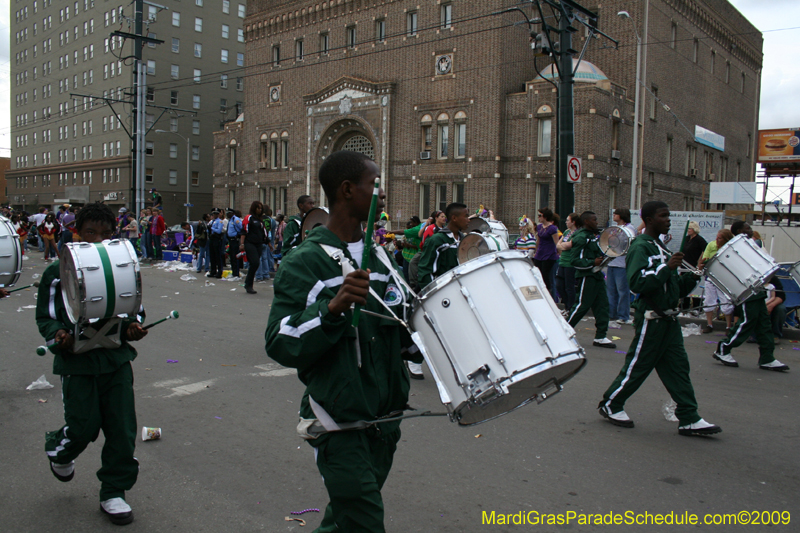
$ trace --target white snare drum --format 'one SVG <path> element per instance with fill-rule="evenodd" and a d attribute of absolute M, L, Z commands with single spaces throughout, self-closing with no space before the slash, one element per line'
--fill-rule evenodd
<path fill-rule="evenodd" d="M 95 244 L 83 242 L 66 244 L 62 251 L 60 270 L 63 300 L 70 320 L 75 324 L 85 323 L 91 320 L 125 316 L 134 317 L 140 308 L 142 296 L 140 268 L 136 253 L 128 240 L 108 240 Z"/>
<path fill-rule="evenodd" d="M 19 278 L 22 270 L 22 248 L 19 236 L 10 220 L 4 217 L 0 216 L 0 287 L 9 287 L 14 285 Z"/>
<path fill-rule="evenodd" d="M 489 253 L 497 251 L 507 250 L 509 248 L 507 241 L 503 240 L 500 236 L 489 233 L 479 234 L 475 233 L 471 233 L 463 237 L 458 247 L 458 259 L 459 263 L 463 263 Z"/>
<path fill-rule="evenodd" d="M 487 220 L 490 227 L 490 232 L 495 235 L 502 239 L 505 244 L 508 245 L 509 235 L 508 229 L 506 227 L 501 221 L 497 220 Z M 506 245 L 506 250 L 508 247 Z"/>
<path fill-rule="evenodd" d="M 744 234 L 740 234 L 726 243 L 706 265 L 705 274 L 712 283 L 731 299 L 733 305 L 739 305 L 762 288 L 779 268 L 779 264 Z"/>
<path fill-rule="evenodd" d="M 629 249 L 631 244 L 636 237 L 635 231 L 629 227 L 625 226 L 613 226 L 607 228 L 601 233 L 598 244 L 603 254 L 609 257 L 618 257 L 626 255 Z"/>
<path fill-rule="evenodd" d="M 425 358 L 437 384 L 441 400 L 448 410 L 452 420 L 466 426 L 494 419 L 535 400 L 540 402 L 562 389 L 561 385 L 575 375 L 585 364 L 584 351 L 577 341 L 574 330 L 563 318 L 548 292 L 541 275 L 524 253 L 507 250 L 488 254 L 462 264 L 436 279 L 424 289 L 415 302 L 411 319 L 414 340 Z"/>
<path fill-rule="evenodd" d="M 469 233 L 476 233 L 481 234 L 490 233 L 496 235 L 500 238 L 507 244 L 509 235 L 508 230 L 502 222 L 498 220 L 492 220 L 487 218 L 475 217 L 470 220 L 466 231 Z"/>

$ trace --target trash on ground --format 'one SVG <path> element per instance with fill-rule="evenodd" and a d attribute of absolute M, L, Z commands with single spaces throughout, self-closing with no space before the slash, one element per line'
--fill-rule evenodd
<path fill-rule="evenodd" d="M 190 274 L 185 274 L 180 277 L 181 280 L 189 282 L 194 281 L 197 279 L 196 277 Z"/>
<path fill-rule="evenodd" d="M 207 280 L 206 279 L 205 284 L 206 287 L 211 286 L 215 286 L 215 283 Z"/>
<path fill-rule="evenodd" d="M 701 335 L 701 329 L 699 325 L 692 323 L 685 326 L 681 328 L 682 332 L 682 335 L 684 338 L 693 335 Z"/>
<path fill-rule="evenodd" d="M 30 384 L 25 390 L 32 390 L 49 389 L 55 387 L 48 382 L 45 375 L 43 374 L 35 381 Z"/>
<path fill-rule="evenodd" d="M 147 427 L 143 427 L 142 432 L 142 441 L 153 440 L 157 440 L 161 438 L 161 428 Z"/>
<path fill-rule="evenodd" d="M 292 515 L 300 515 L 311 512 L 315 512 L 319 513 L 321 511 L 317 508 L 312 508 L 308 509 L 305 509 L 301 511 L 293 511 L 289 513 Z"/>
<path fill-rule="evenodd" d="M 47 403 L 47 399 L 38 399 L 38 403 Z"/>
<path fill-rule="evenodd" d="M 664 403 L 662 409 L 662 413 L 667 421 L 673 422 L 677 422 L 679 421 L 675 415 L 677 404 L 674 400 L 670 399 Z"/>
<path fill-rule="evenodd" d="M 34 273 L 31 277 L 33 278 L 31 279 L 36 279 L 40 277 L 40 274 L 36 273 Z"/>
<path fill-rule="evenodd" d="M 285 521 L 289 522 L 294 521 L 299 522 L 301 527 L 306 525 L 306 523 L 303 519 L 299 518 L 285 517 Z"/>
<path fill-rule="evenodd" d="M 169 359 L 165 362 L 170 363 L 178 363 L 178 360 L 175 360 Z"/>

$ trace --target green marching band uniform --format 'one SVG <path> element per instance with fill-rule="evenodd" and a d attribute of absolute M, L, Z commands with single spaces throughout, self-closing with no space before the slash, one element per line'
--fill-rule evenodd
<path fill-rule="evenodd" d="M 774 351 L 775 346 L 770 315 L 766 305 L 767 291 L 760 290 L 751 296 L 741 304 L 735 307 L 734 315 L 740 319 L 735 323 L 727 337 L 719 342 L 715 357 L 727 366 L 739 366 L 736 362 L 730 362 L 731 350 L 739 346 L 747 340 L 751 335 L 755 335 L 759 348 L 759 357 L 758 364 L 763 367 L 775 362 Z M 787 365 L 779 364 L 779 369 L 788 369 Z"/>
<path fill-rule="evenodd" d="M 596 258 L 604 256 L 598 244 L 598 235 L 587 229 L 581 228 L 572 236 L 572 265 L 575 269 L 576 287 L 576 300 L 567 320 L 574 329 L 587 312 L 591 309 L 595 318 L 596 330 L 595 339 L 605 339 L 608 330 L 609 318 L 609 306 L 603 271 L 593 272 Z"/>
<path fill-rule="evenodd" d="M 457 252 L 458 246 L 464 236 L 463 232 L 459 234 L 459 241 L 455 240 L 450 229 L 446 227 L 434 232 L 431 236 L 427 237 L 424 244 L 421 258 L 419 264 L 418 278 L 420 287 L 425 287 L 435 278 L 452 269 L 458 266 L 458 256 Z"/>
<path fill-rule="evenodd" d="M 605 393 L 599 407 L 612 414 L 623 410 L 625 402 L 642 384 L 654 368 L 677 406 L 675 413 L 680 426 L 686 426 L 702 420 L 698 413 L 694 390 L 689 376 L 690 366 L 684 343 L 680 324 L 676 315 L 646 319 L 645 314 L 649 311 L 662 312 L 676 310 L 681 299 L 690 293 L 696 285 L 696 280 L 691 273 L 679 274 L 667 266 L 670 257 L 649 235 L 643 234 L 634 240 L 626 257 L 627 273 L 630 290 L 639 295 L 633 305 L 635 334 L 619 374 Z"/>
<path fill-rule="evenodd" d="M 99 347 L 77 354 L 59 348 L 53 343 L 58 330 L 65 330 L 74 335 L 74 326 L 68 318 L 61 290 L 59 260 L 47 267 L 42 276 L 37 296 L 36 321 L 40 332 L 54 354 L 53 373 L 61 376 L 65 423 L 64 427 L 46 434 L 45 449 L 48 460 L 56 464 L 68 464 L 81 454 L 90 442 L 95 442 L 102 428 L 105 440 L 101 456 L 102 465 L 96 474 L 101 483 L 100 501 L 124 496 L 125 491 L 131 489 L 136 482 L 139 468 L 134 454 L 137 425 L 134 399 L 132 362 L 138 353 L 125 339 L 125 332 L 131 323 L 145 321 L 145 311 L 141 306 L 137 317 L 121 320 L 121 346 L 117 348 Z M 97 330 L 103 326 L 104 320 L 92 324 Z"/>
<path fill-rule="evenodd" d="M 407 408 L 410 383 L 403 359 L 421 363 L 422 359 L 407 330 L 396 322 L 362 313 L 357 331 L 352 325 L 352 310 L 337 317 L 329 312 L 328 305 L 343 284 L 344 274 L 340 261 L 352 260 L 346 244 L 325 227 L 321 226 L 314 229 L 281 265 L 274 284 L 275 294 L 266 332 L 266 351 L 278 364 L 297 369 L 299 378 L 306 387 L 301 403 L 298 432 L 315 450 L 316 462 L 331 499 L 318 531 L 383 532 L 383 504 L 380 491 L 389 472 L 400 435 L 399 420 L 364 427 L 363 421 L 370 422 Z M 400 317 L 408 297 L 397 278 L 401 276 L 394 261 L 383 254 L 384 263 L 378 256 L 380 250 L 370 240 L 370 288 Z M 391 315 L 370 295 L 363 309 L 385 316 Z M 329 428 L 333 423 L 333 432 L 323 428 L 326 418 Z M 361 428 L 341 431 L 349 425 Z"/>
<path fill-rule="evenodd" d="M 299 215 L 292 215 L 284 228 L 283 235 L 283 245 L 281 249 L 282 258 L 285 258 L 289 251 L 298 245 L 299 245 L 303 238 L 301 234 L 301 228 L 303 220 L 303 217 Z"/>

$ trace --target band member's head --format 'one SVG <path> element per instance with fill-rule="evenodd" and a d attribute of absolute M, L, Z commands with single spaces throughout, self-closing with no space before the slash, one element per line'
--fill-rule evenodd
<path fill-rule="evenodd" d="M 629 224 L 631 219 L 630 210 L 626 208 L 619 208 L 614 211 L 613 215 L 613 219 L 615 223 L 623 225 Z"/>
<path fill-rule="evenodd" d="M 669 209 L 667 204 L 662 201 L 648 201 L 642 207 L 641 216 L 646 228 L 654 228 L 658 234 L 664 234 L 668 233 L 671 226 Z"/>
<path fill-rule="evenodd" d="M 589 211 L 585 211 L 581 214 L 580 218 L 584 228 L 594 233 L 598 232 L 597 231 L 598 225 L 596 213 Z"/>
<path fill-rule="evenodd" d="M 445 210 L 445 215 L 448 221 L 449 227 L 453 230 L 463 231 L 466 230 L 469 224 L 469 213 L 466 205 L 462 203 L 455 203 L 455 202 L 448 205 Z"/>
<path fill-rule="evenodd" d="M 75 228 L 82 241 L 92 243 L 98 243 L 111 238 L 113 234 L 116 223 L 116 218 L 113 212 L 107 205 L 97 202 L 84 206 L 78 213 L 75 220 Z"/>
<path fill-rule="evenodd" d="M 731 226 L 730 230 L 734 236 L 741 234 L 745 234 L 748 238 L 752 238 L 753 234 L 753 230 L 747 222 L 743 221 L 735 221 Z"/>
<path fill-rule="evenodd" d="M 362 221 L 368 218 L 374 187 L 374 179 L 380 177 L 380 171 L 377 165 L 367 156 L 359 152 L 347 151 L 339 151 L 329 155 L 319 169 L 319 180 L 328 198 L 332 211 L 343 204 L 348 204 L 353 215 L 358 217 Z M 384 196 L 379 190 L 378 207 L 378 213 L 385 207 Z"/>
<path fill-rule="evenodd" d="M 300 212 L 303 215 L 315 207 L 315 201 L 311 196 L 307 195 L 301 195 L 297 200 L 297 205 Z M 320 176 L 321 178 L 322 167 L 320 170 Z M 325 188 L 323 184 L 323 189 Z M 326 194 L 328 194 L 326 189 Z"/>

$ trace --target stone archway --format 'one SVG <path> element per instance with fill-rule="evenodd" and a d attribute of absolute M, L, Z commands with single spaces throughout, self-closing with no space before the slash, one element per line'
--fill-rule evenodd
<path fill-rule="evenodd" d="M 362 153 L 375 160 L 377 155 L 377 148 L 374 134 L 371 128 L 360 120 L 351 116 L 334 121 L 325 130 L 317 142 L 316 157 L 314 162 L 313 175 L 317 174 L 319 167 L 327 156 L 336 151 L 343 150 L 349 150 Z M 311 193 L 318 194 L 318 205 L 327 205 L 324 193 L 317 183 L 318 190 Z"/>

